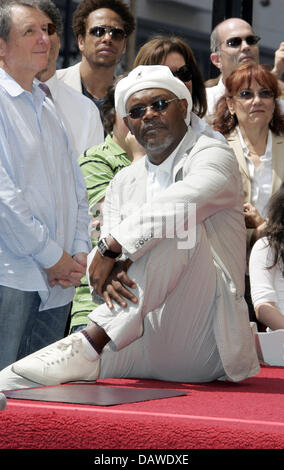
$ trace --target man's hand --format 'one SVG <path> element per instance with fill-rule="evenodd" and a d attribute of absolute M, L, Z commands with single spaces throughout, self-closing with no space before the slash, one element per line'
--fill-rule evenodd
<path fill-rule="evenodd" d="M 117 303 L 123 307 L 128 306 L 124 299 L 128 299 L 132 302 L 137 303 L 138 301 L 137 297 L 129 290 L 127 288 L 135 289 L 136 285 L 127 274 L 127 270 L 132 263 L 129 259 L 125 261 L 115 261 L 115 259 L 109 258 L 107 256 L 103 256 L 97 251 L 89 268 L 89 277 L 90 283 L 96 293 L 102 297 L 103 297 L 109 308 L 113 309 L 113 304 L 111 299 L 114 299 Z M 118 253 L 121 252 L 121 246 L 110 234 L 106 240 L 110 250 Z"/>
<path fill-rule="evenodd" d="M 126 136 L 125 139 L 125 143 L 127 147 L 127 154 L 131 156 L 132 162 L 133 162 L 144 156 L 146 153 L 145 149 L 140 145 L 132 133 L 129 131 Z"/>
<path fill-rule="evenodd" d="M 134 289 L 136 288 L 135 282 L 128 277 L 127 272 L 128 269 L 132 263 L 129 259 L 125 261 L 120 261 L 116 262 L 110 275 L 107 279 L 103 287 L 103 297 L 109 308 L 112 309 L 113 307 L 112 299 L 116 302 L 123 307 L 127 307 L 127 302 L 123 299 L 127 299 L 134 303 L 138 302 L 137 298 L 127 287 Z"/>
<path fill-rule="evenodd" d="M 284 42 L 281 42 L 279 48 L 276 50 L 275 55 L 274 66 L 272 70 L 272 74 L 273 72 L 280 80 L 284 71 Z"/>
<path fill-rule="evenodd" d="M 256 228 L 262 225 L 265 221 L 261 216 L 258 211 L 257 208 L 250 203 L 245 203 L 243 206 L 245 215 L 245 219 L 246 227 L 249 228 Z"/>
<path fill-rule="evenodd" d="M 73 259 L 83 267 L 86 273 L 87 263 L 87 254 L 85 253 L 75 253 L 77 254 L 73 255 Z"/>
<path fill-rule="evenodd" d="M 259 213 L 255 206 L 254 206 L 250 203 L 246 203 L 242 206 L 244 207 L 245 215 L 245 221 L 246 227 L 250 229 L 254 229 L 251 236 L 250 241 L 250 246 L 254 246 L 253 245 L 259 238 L 263 236 L 263 232 L 266 228 L 267 223 L 267 219 L 263 219 Z"/>
<path fill-rule="evenodd" d="M 81 278 L 85 275 L 86 271 L 86 257 L 87 255 L 83 253 L 79 253 L 74 256 L 74 259 L 67 253 L 64 250 L 62 256 L 58 262 L 50 268 L 44 270 L 48 277 L 49 285 L 52 287 L 59 285 L 64 288 L 72 286 L 79 286 Z"/>
<path fill-rule="evenodd" d="M 103 297 L 103 287 L 106 280 L 112 271 L 115 263 L 115 259 L 109 258 L 110 257 L 101 256 L 99 252 L 97 251 L 90 265 L 89 270 L 89 280 L 91 285 L 94 289 L 97 294 Z"/>
<path fill-rule="evenodd" d="M 93 259 L 89 268 L 89 277 L 90 283 L 93 288 L 98 295 L 103 296 L 102 290 L 105 282 L 108 277 L 112 271 L 113 267 L 115 263 L 115 258 L 111 258 L 106 256 L 103 256 L 97 251 Z M 117 254 L 118 257 L 122 250 L 121 245 L 110 235 L 106 239 L 107 244 L 110 250 Z"/>
<path fill-rule="evenodd" d="M 137 297 L 130 291 L 126 288 L 136 288 L 136 284 L 131 280 L 127 274 L 127 270 L 132 263 L 131 260 L 121 261 L 116 262 L 114 259 L 104 256 L 102 256 L 97 250 L 89 268 L 89 280 L 91 285 L 97 294 L 103 297 L 109 308 L 113 308 L 112 298 L 121 306 L 126 307 L 127 305 L 124 299 L 125 298 L 135 303 L 139 302 L 138 301 Z M 121 246 L 111 235 L 106 238 L 109 249 L 119 254 L 121 251 Z"/>

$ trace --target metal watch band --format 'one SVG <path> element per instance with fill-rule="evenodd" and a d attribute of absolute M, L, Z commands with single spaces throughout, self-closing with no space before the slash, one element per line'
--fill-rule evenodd
<path fill-rule="evenodd" d="M 120 257 L 121 254 L 110 250 L 108 246 L 105 238 L 104 238 L 100 240 L 99 241 L 97 247 L 97 248 L 99 252 L 102 256 L 107 257 L 114 259 Z"/>

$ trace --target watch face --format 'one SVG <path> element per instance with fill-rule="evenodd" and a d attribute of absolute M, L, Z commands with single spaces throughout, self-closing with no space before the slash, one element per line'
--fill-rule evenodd
<path fill-rule="evenodd" d="M 109 248 L 105 240 L 106 239 L 103 239 L 99 240 L 97 247 L 99 253 L 103 256 L 114 259 L 120 257 L 121 255 L 121 253 L 117 253 L 109 249 Z"/>
<path fill-rule="evenodd" d="M 107 247 L 104 242 L 102 238 L 101 240 L 99 240 L 97 247 L 98 245 L 98 250 L 102 256 L 107 250 Z"/>

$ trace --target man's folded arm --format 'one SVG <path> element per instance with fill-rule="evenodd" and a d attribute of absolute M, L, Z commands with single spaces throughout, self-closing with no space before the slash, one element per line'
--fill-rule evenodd
<path fill-rule="evenodd" d="M 238 166 L 235 158 L 230 149 L 223 146 L 213 146 L 201 150 L 191 157 L 190 168 L 184 179 L 173 184 L 164 191 L 150 203 L 146 203 L 114 226 L 110 227 L 104 233 L 109 232 L 122 246 L 132 260 L 137 259 L 167 236 L 167 230 L 175 220 L 175 230 L 188 230 L 195 229 L 195 224 L 199 224 L 222 209 L 240 204 L 240 178 Z M 111 220 L 107 197 L 105 203 L 106 217 Z M 115 194 L 119 190 L 114 182 L 111 193 Z M 177 226 L 177 220 L 184 226 Z"/>

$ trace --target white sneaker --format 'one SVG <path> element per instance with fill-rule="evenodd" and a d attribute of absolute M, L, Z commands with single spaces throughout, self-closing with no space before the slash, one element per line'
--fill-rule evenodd
<path fill-rule="evenodd" d="M 99 377 L 100 357 L 93 361 L 88 360 L 84 354 L 83 349 L 83 334 L 79 332 L 70 335 L 18 361 L 12 365 L 13 372 L 27 379 L 43 385 L 54 385 L 74 381 L 94 381 Z"/>

